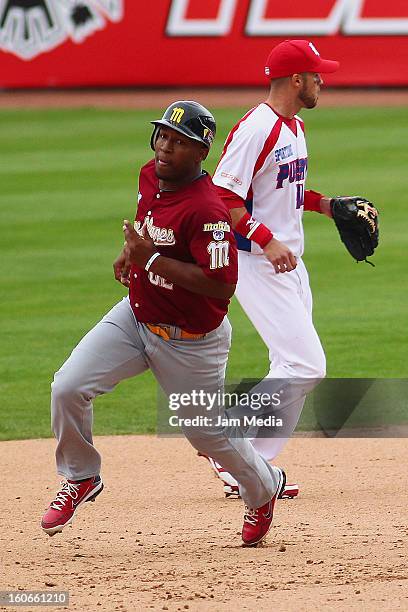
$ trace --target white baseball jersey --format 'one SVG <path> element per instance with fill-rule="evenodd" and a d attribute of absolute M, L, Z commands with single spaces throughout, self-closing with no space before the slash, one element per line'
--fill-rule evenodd
<path fill-rule="evenodd" d="M 296 116 L 291 120 L 280 117 L 267 103 L 261 103 L 250 111 L 236 124 L 227 137 L 222 156 L 213 177 L 214 184 L 229 190 L 244 199 L 247 210 L 256 220 L 266 225 L 277 239 L 287 245 L 296 257 L 302 256 L 304 241 L 302 220 L 305 184 L 307 172 L 307 151 L 302 120 Z M 255 242 L 236 234 L 239 249 L 256 254 L 262 254 L 262 250 Z"/>
<path fill-rule="evenodd" d="M 308 385 L 300 385 L 296 399 L 290 398 L 290 405 L 281 404 L 281 409 L 285 411 L 285 421 L 295 426 L 303 407 L 306 391 L 325 375 L 325 356 L 312 320 L 312 299 L 307 272 L 301 258 L 304 246 L 302 218 L 305 199 L 305 185 L 307 170 L 307 153 L 302 120 L 296 116 L 291 120 L 280 117 L 267 103 L 261 103 L 245 115 L 231 131 L 225 143 L 223 153 L 214 175 L 213 182 L 242 198 L 249 213 L 258 221 L 266 225 L 278 240 L 286 244 L 297 258 L 297 267 L 291 272 L 277 274 L 266 257 L 254 257 L 250 254 L 262 255 L 263 251 L 255 242 L 249 239 L 256 228 L 256 223 L 245 238 L 236 232 L 239 255 L 239 277 L 235 295 L 269 350 L 270 368 L 267 378 L 307 380 Z M 280 451 L 288 438 L 255 438 L 252 443 L 258 452 L 267 460 L 272 460 Z M 308 195 L 306 191 L 306 204 L 309 209 Z M 315 194 L 319 201 L 321 194 Z M 318 210 L 311 205 L 311 210 Z"/>

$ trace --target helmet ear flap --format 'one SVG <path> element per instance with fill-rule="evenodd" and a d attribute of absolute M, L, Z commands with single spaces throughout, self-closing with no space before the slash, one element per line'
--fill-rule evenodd
<path fill-rule="evenodd" d="M 152 133 L 150 141 L 150 145 L 152 150 L 155 151 L 155 146 L 160 126 L 156 125 Z"/>

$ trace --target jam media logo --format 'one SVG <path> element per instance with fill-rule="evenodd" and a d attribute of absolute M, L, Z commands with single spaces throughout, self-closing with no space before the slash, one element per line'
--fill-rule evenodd
<path fill-rule="evenodd" d="M 122 19 L 124 0 L 0 0 L 0 49 L 11 53 L 24 60 L 30 60 L 35 57 L 54 48 L 69 39 L 78 44 L 82 43 L 91 34 L 106 27 L 108 21 L 117 22 Z"/>
<path fill-rule="evenodd" d="M 380 35 L 408 35 L 408 3 L 397 0 L 336 0 L 326 0 L 321 16 L 316 16 L 316 9 L 311 2 L 299 3 L 297 14 L 292 11 L 285 15 L 281 4 L 274 0 L 250 0 L 246 17 L 245 34 L 250 37 L 271 36 L 329 36 L 339 32 L 349 36 Z M 232 30 L 239 0 L 218 0 L 218 12 L 211 18 L 202 18 L 197 11 L 197 3 L 190 0 L 172 0 L 166 30 L 167 36 L 210 36 L 219 37 L 228 35 Z"/>

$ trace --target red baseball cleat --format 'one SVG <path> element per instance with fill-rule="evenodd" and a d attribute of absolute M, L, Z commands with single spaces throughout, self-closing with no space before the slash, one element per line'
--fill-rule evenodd
<path fill-rule="evenodd" d="M 47 510 L 42 519 L 41 524 L 42 529 L 50 536 L 62 531 L 65 526 L 72 523 L 75 513 L 81 504 L 88 501 L 94 501 L 96 497 L 103 489 L 103 483 L 99 475 L 94 477 L 80 481 L 67 480 L 61 482 L 61 488 Z"/>
<path fill-rule="evenodd" d="M 244 546 L 255 546 L 262 541 L 269 531 L 272 525 L 273 513 L 276 500 L 284 489 L 286 478 L 284 471 L 279 468 L 275 468 L 279 471 L 280 478 L 276 492 L 272 499 L 262 506 L 256 509 L 245 507 L 244 523 L 242 530 L 242 538 Z"/>

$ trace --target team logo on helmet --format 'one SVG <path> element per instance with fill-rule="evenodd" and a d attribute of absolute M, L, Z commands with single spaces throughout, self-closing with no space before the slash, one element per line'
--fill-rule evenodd
<path fill-rule="evenodd" d="M 181 120 L 185 112 L 186 111 L 182 108 L 178 107 L 174 107 L 172 110 L 171 116 L 170 117 L 170 121 L 176 123 L 180 123 Z"/>
<path fill-rule="evenodd" d="M 124 0 L 0 0 L 0 49 L 11 53 L 24 60 L 29 60 L 43 53 L 51 50 L 69 39 L 78 45 L 95 32 L 106 27 L 108 21 L 117 22 L 123 18 L 123 12 Z"/>
<path fill-rule="evenodd" d="M 211 129 L 206 127 L 205 129 L 204 127 L 204 132 L 203 136 L 205 140 L 212 144 L 214 139 L 214 133 Z"/>

